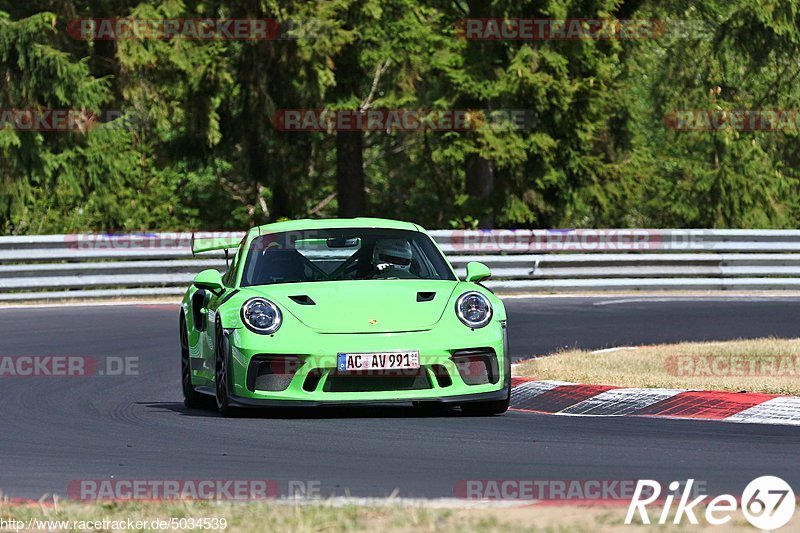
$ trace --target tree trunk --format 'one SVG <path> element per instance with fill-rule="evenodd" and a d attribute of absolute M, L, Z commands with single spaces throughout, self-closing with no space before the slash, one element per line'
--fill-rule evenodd
<path fill-rule="evenodd" d="M 479 228 L 492 228 L 495 222 L 494 209 L 492 198 L 495 188 L 495 179 L 493 162 L 477 155 L 468 155 L 465 161 L 465 187 L 470 199 L 474 200 L 471 204 L 479 208 L 477 215 Z M 496 54 L 494 41 L 467 41 L 469 62 L 473 65 L 479 65 L 486 79 L 494 79 L 492 60 Z M 469 16 L 475 18 L 489 18 L 493 16 L 492 4 L 483 0 L 467 0 Z M 488 102 L 478 99 L 469 99 L 462 102 L 466 108 L 488 109 Z"/>
<path fill-rule="evenodd" d="M 466 179 L 466 191 L 469 196 L 474 199 L 479 200 L 479 205 L 487 205 L 495 187 L 495 180 L 493 166 L 491 161 L 476 155 L 467 156 L 465 169 Z M 490 212 L 486 214 L 481 213 L 478 218 L 478 223 L 480 228 L 492 228 L 494 224 L 494 216 Z"/>
<path fill-rule="evenodd" d="M 338 216 L 348 218 L 366 215 L 366 206 L 365 183 L 363 163 L 363 133 L 359 131 L 339 131 L 336 134 L 337 166 Z"/>
<path fill-rule="evenodd" d="M 363 160 L 364 135 L 362 131 L 336 131 L 337 187 L 338 217 L 351 217 L 364 216 L 366 212 L 365 178 Z M 361 100 L 359 81 L 365 78 L 359 62 L 360 45 L 352 43 L 343 48 L 335 59 L 335 75 L 336 83 L 331 96 L 337 101 L 351 102 L 355 99 Z M 347 18 L 347 27 L 356 27 L 354 19 L 357 15 L 357 3 L 353 3 Z"/>

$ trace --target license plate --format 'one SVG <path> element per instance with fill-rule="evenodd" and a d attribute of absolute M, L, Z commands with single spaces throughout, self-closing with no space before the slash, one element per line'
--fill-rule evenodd
<path fill-rule="evenodd" d="M 408 351 L 406 352 L 357 353 L 342 353 L 338 354 L 337 368 L 340 372 L 366 370 L 420 369 L 419 356 L 419 352 L 415 351 Z"/>

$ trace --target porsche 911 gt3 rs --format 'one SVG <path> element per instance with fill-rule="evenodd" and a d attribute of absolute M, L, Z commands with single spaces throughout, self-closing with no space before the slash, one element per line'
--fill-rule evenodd
<path fill-rule="evenodd" d="M 213 269 L 199 273 L 183 298 L 180 316 L 182 387 L 186 407 L 195 408 L 214 402 L 224 416 L 242 407 L 309 406 L 358 403 L 411 402 L 419 407 L 458 406 L 466 413 L 478 415 L 500 414 L 507 410 L 510 397 L 510 362 L 507 345 L 506 313 L 502 301 L 480 283 L 491 275 L 482 263 L 469 263 L 465 280 L 461 282 L 438 246 L 425 230 L 412 223 L 378 219 L 290 220 L 253 228 L 242 239 L 218 238 L 192 240 L 194 253 L 235 249 L 226 274 Z"/>

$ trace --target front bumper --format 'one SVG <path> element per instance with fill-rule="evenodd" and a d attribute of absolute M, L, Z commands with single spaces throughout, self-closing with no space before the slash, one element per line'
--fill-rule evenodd
<path fill-rule="evenodd" d="M 294 335 L 259 336 L 244 328 L 228 332 L 228 353 L 230 382 L 229 393 L 231 402 L 242 407 L 296 406 L 311 407 L 322 405 L 391 403 L 417 401 L 441 403 L 464 403 L 507 399 L 510 389 L 510 360 L 508 356 L 505 322 L 497 321 L 484 328 L 471 330 L 461 325 L 438 327 L 428 331 L 372 334 L 323 334 L 305 330 L 299 343 Z M 386 387 L 379 385 L 362 390 L 363 380 L 373 377 L 339 373 L 336 369 L 337 354 L 401 351 L 414 350 L 419 351 L 421 368 L 413 387 L 407 379 L 402 386 L 394 387 L 391 379 L 386 380 Z M 278 368 L 285 367 L 285 357 L 294 359 L 278 390 L 264 390 L 263 382 L 255 380 L 253 373 L 261 362 L 276 359 Z M 469 372 L 464 376 L 464 354 L 476 349 L 483 354 L 492 354 L 494 364 L 485 380 L 475 379 Z M 350 381 L 355 387 L 336 385 L 337 380 Z"/>
<path fill-rule="evenodd" d="M 508 397 L 509 392 L 506 387 L 497 391 L 453 396 L 426 397 L 393 399 L 362 399 L 350 400 L 336 399 L 320 401 L 284 399 L 279 400 L 244 398 L 233 395 L 229 399 L 230 404 L 236 407 L 255 408 L 278 407 L 298 407 L 298 408 L 342 405 L 353 406 L 368 406 L 378 404 L 395 404 L 403 402 L 423 401 L 427 403 L 448 404 L 458 405 L 468 403 L 490 401 L 502 401 Z"/>

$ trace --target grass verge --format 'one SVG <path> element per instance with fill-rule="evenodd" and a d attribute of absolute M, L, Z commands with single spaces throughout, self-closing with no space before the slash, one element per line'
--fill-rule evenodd
<path fill-rule="evenodd" d="M 670 344 L 592 352 L 580 350 L 569 350 L 530 360 L 515 366 L 515 375 L 544 380 L 560 380 L 581 383 L 611 385 L 625 387 L 656 387 L 707 390 L 740 391 L 800 395 L 800 339 L 764 339 Z"/>
<path fill-rule="evenodd" d="M 627 505 L 601 506 L 532 506 L 488 509 L 434 508 L 418 504 L 406 505 L 359 506 L 352 505 L 331 506 L 324 502 L 302 505 L 279 504 L 271 502 L 166 502 L 94 503 L 60 502 L 54 505 L 11 505 L 0 503 L 0 523 L 9 526 L 9 520 L 23 521 L 27 529 L 29 520 L 40 520 L 32 523 L 33 530 L 114 531 L 127 531 L 128 520 L 150 523 L 154 520 L 225 518 L 225 529 L 193 528 L 202 531 L 253 532 L 274 531 L 278 532 L 361 531 L 411 532 L 442 531 L 491 532 L 521 531 L 534 532 L 630 532 L 645 531 L 676 532 L 685 530 L 686 525 L 642 526 L 624 524 Z M 725 531 L 752 531 L 739 510 L 725 527 Z M 693 531 L 703 532 L 718 531 L 714 526 L 692 526 Z M 68 527 L 54 526 L 53 521 L 69 521 Z M 93 521 L 108 521 L 97 528 L 89 527 Z M 162 531 L 185 531 L 189 528 L 161 528 Z M 796 517 L 786 528 L 799 525 L 800 518 Z M 14 527 L 5 527 L 2 531 L 15 531 Z M 141 530 L 155 530 L 148 525 Z M 651 518 L 657 520 L 658 509 Z"/>

